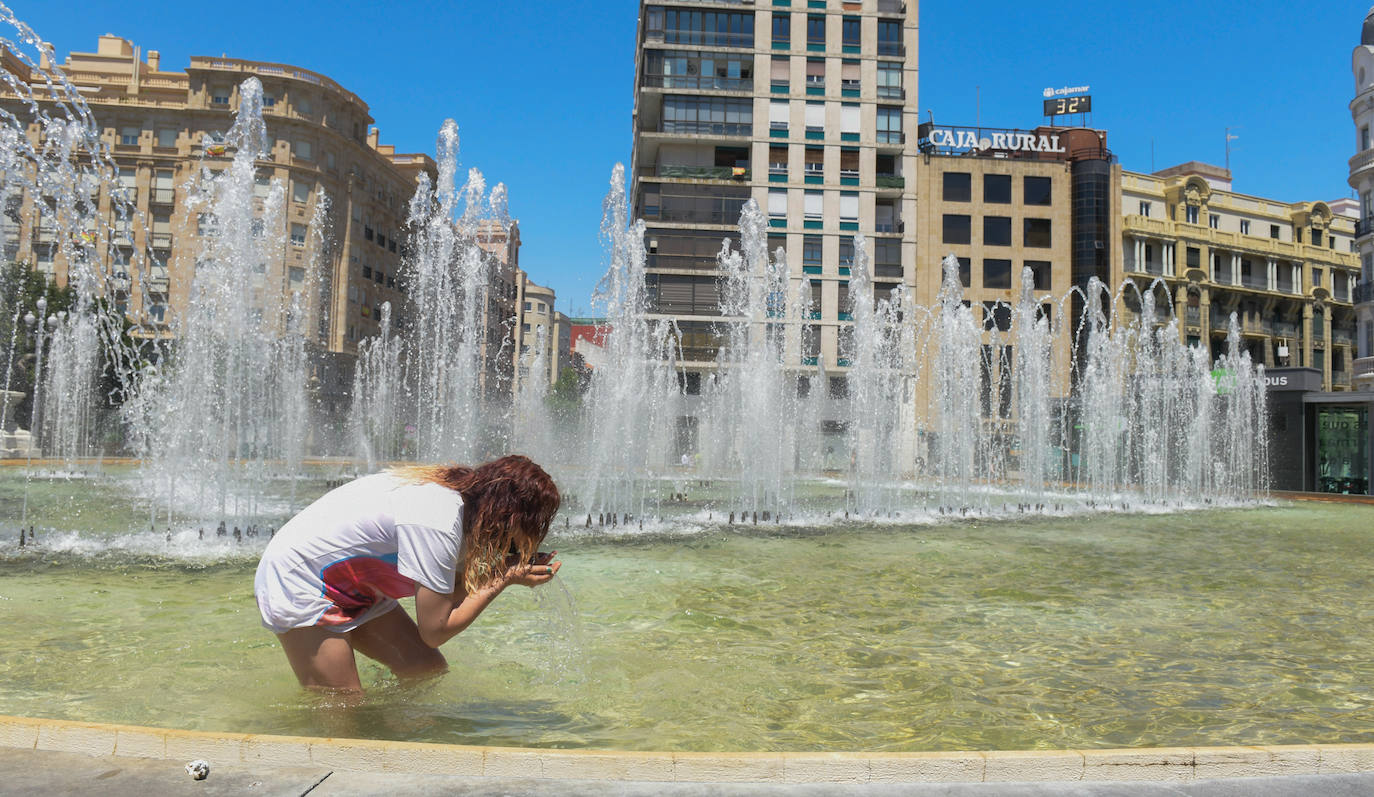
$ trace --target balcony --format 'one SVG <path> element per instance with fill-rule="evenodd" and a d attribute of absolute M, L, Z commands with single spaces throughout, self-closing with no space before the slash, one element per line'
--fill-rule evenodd
<path fill-rule="evenodd" d="M 889 14 L 904 15 L 906 10 L 906 3 L 902 0 L 878 0 L 877 5 L 878 14 Z"/>
<path fill-rule="evenodd" d="M 1230 315 L 1218 309 L 1214 309 L 1210 315 L 1210 322 L 1209 326 L 1212 331 L 1220 331 L 1225 332 L 1229 331 L 1229 327 Z"/>
<path fill-rule="evenodd" d="M 645 40 L 670 44 L 746 48 L 754 48 L 754 35 L 750 33 L 737 33 L 680 29 L 650 31 L 646 32 Z"/>
<path fill-rule="evenodd" d="M 1200 327 L 1200 308 L 1196 307 L 1185 307 L 1185 323 L 1190 326 L 1196 327 Z"/>
<path fill-rule="evenodd" d="M 1374 166 L 1374 149 L 1370 149 L 1359 153 L 1349 159 L 1348 164 L 1351 178 L 1353 178 L 1357 172 L 1365 170 Z"/>
<path fill-rule="evenodd" d="M 1353 362 L 1353 376 L 1355 380 L 1374 380 L 1374 356 L 1355 359 Z"/>
<path fill-rule="evenodd" d="M 752 91 L 754 83 L 752 78 L 733 78 L 710 75 L 672 75 L 646 74 L 643 79 L 644 86 L 651 88 L 730 91 Z"/>
<path fill-rule="evenodd" d="M 657 167 L 657 176 L 665 178 L 725 180 L 748 180 L 752 171 L 746 167 L 714 166 L 694 166 L 665 164 Z"/>
<path fill-rule="evenodd" d="M 879 41 L 877 45 L 877 54 L 881 56 L 904 57 L 905 53 L 905 47 L 901 42 Z"/>
<path fill-rule="evenodd" d="M 877 188 L 886 188 L 903 189 L 905 185 L 904 177 L 893 175 L 877 175 L 875 181 Z"/>
<path fill-rule="evenodd" d="M 1347 329 L 1333 328 L 1332 333 L 1332 341 L 1339 345 L 1354 346 L 1354 342 L 1355 334 L 1353 329 Z"/>
<path fill-rule="evenodd" d="M 1361 303 L 1374 301 L 1374 283 L 1362 282 L 1357 283 L 1353 299 L 1356 304 Z"/>
<path fill-rule="evenodd" d="M 1278 337 L 1296 340 L 1298 337 L 1298 324 L 1291 322 L 1277 321 L 1273 323 L 1273 334 Z"/>
<path fill-rule="evenodd" d="M 150 201 L 155 204 L 174 204 L 175 200 L 175 189 L 165 188 L 156 188 L 151 191 Z"/>
<path fill-rule="evenodd" d="M 657 132 L 672 134 L 728 136 L 738 136 L 747 137 L 751 135 L 752 129 L 752 124 L 746 123 L 732 123 L 705 121 L 675 120 L 665 120 Z"/>
<path fill-rule="evenodd" d="M 1374 218 L 1366 218 L 1364 219 L 1357 219 L 1355 225 L 1355 237 L 1359 238 L 1374 232 Z"/>

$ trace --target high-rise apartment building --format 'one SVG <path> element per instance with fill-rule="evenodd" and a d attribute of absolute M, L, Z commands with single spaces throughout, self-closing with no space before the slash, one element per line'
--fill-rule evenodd
<path fill-rule="evenodd" d="M 1243 345 L 1254 361 L 1268 366 L 1313 368 L 1321 373 L 1322 390 L 1351 390 L 1356 331 L 1353 298 L 1357 291 L 1358 261 L 1354 253 L 1355 220 L 1334 211 L 1332 202 L 1287 203 L 1234 192 L 1229 170 L 1194 161 L 1150 174 L 1125 172 L 1122 179 L 1124 273 L 1144 289 L 1160 278 L 1168 289 L 1156 298 L 1165 315 L 1177 315 L 1186 343 L 1206 345 L 1215 357 L 1224 352 L 1231 314 L 1236 315 Z"/>
<path fill-rule="evenodd" d="M 724 238 L 736 238 L 740 210 L 751 197 L 767 215 L 769 251 L 786 248 L 791 295 L 803 280 L 810 286 L 812 324 L 789 350 L 799 371 L 824 367 L 832 376 L 848 366 L 840 347 L 850 323 L 848 289 L 857 233 L 868 239 L 876 291 L 883 294 L 899 283 L 915 286 L 918 0 L 677 0 L 645 0 L 641 3 L 636 52 L 632 212 L 647 223 L 649 313 L 676 321 L 689 393 L 697 383 L 691 373 L 713 368 L 719 342 L 713 321 L 721 315 L 716 258 Z"/>
<path fill-rule="evenodd" d="M 1349 184 L 1358 196 L 1359 204 L 1356 238 L 1361 274 L 1355 297 L 1358 325 L 1357 339 L 1358 351 L 1354 369 L 1354 379 L 1357 389 L 1374 390 L 1374 132 L 1374 59 L 1374 9 L 1363 22 L 1360 44 L 1353 51 L 1352 66 L 1356 93 L 1350 107 L 1356 130 L 1356 154 L 1349 159 Z"/>
<path fill-rule="evenodd" d="M 145 275 L 129 274 L 130 283 L 111 298 L 150 328 L 166 327 L 188 299 L 203 227 L 187 203 L 188 191 L 202 168 L 225 169 L 231 156 L 214 142 L 231 124 L 239 103 L 239 83 L 253 75 L 261 80 L 270 154 L 259 162 L 256 192 L 264 198 L 274 178 L 284 187 L 285 248 L 278 259 L 263 266 L 265 282 L 284 291 L 296 290 L 305 278 L 308 226 L 314 217 L 318 187 L 330 198 L 329 233 L 324 264 L 325 306 L 310 326 L 312 342 L 326 351 L 353 352 L 361 338 L 378 333 L 381 304 L 390 302 L 402 326 L 403 285 L 397 283 L 408 203 L 420 172 L 435 173 L 435 162 L 425 154 L 400 154 L 381 142 L 366 102 L 326 76 L 292 65 L 195 55 L 186 71 L 162 70 L 158 51 L 143 53 L 128 40 L 106 34 L 93 53 L 71 52 L 60 67 L 88 104 L 120 172 L 119 179 L 147 224 L 135 225 L 133 245 L 153 251 L 160 265 Z M 62 283 L 67 275 L 46 198 L 24 193 L 6 212 L 1 232 L 6 260 L 27 262 Z M 42 86 L 42 77 L 11 56 L 2 65 L 24 81 Z M 0 91 L 0 105 L 27 119 L 13 94 Z M 113 219 L 114 210 L 103 188 L 100 211 Z M 31 123 L 28 134 L 35 143 L 41 131 Z"/>

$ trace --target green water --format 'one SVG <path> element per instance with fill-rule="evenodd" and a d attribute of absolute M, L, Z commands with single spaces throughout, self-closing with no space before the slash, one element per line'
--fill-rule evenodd
<path fill-rule="evenodd" d="M 0 664 L 0 713 L 197 729 L 548 747 L 695 750 L 927 750 L 1374 742 L 1374 507 L 1308 504 L 1166 515 L 1094 515 L 1075 518 L 737 534 L 725 530 L 651 539 L 594 537 L 558 530 L 550 541 L 566 562 L 558 583 L 542 590 L 510 589 L 468 630 L 443 648 L 453 668 L 443 678 L 418 686 L 398 686 L 377 665 L 362 664 L 368 695 L 360 707 L 330 706 L 298 689 L 273 636 L 259 626 L 251 586 L 255 557 L 250 551 L 194 560 L 150 554 L 102 557 L 0 544 L 0 610 L 5 636 Z"/>

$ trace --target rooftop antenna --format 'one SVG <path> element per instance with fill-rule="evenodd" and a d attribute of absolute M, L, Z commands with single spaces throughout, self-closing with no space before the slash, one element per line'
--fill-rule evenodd
<path fill-rule="evenodd" d="M 1232 129 L 1241 129 L 1228 127 L 1225 129 L 1226 133 L 1225 137 L 1226 149 L 1226 168 L 1229 173 L 1230 169 L 1231 141 L 1239 139 L 1239 136 L 1230 134 Z"/>

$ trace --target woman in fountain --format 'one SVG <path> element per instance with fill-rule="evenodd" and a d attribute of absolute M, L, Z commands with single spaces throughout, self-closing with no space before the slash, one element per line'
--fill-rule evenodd
<path fill-rule="evenodd" d="M 361 691 L 354 651 L 386 664 L 401 679 L 443 672 L 447 663 L 437 648 L 467 627 L 509 585 L 539 586 L 551 580 L 562 565 L 549 554 L 537 553 L 561 500 L 548 473 L 524 456 L 507 456 L 474 468 L 455 466 L 412 466 L 361 478 L 329 492 L 289 521 L 268 543 L 256 573 L 255 593 L 265 626 L 276 633 L 302 686 L 320 690 Z M 397 598 L 415 596 L 415 620 L 399 607 Z"/>

